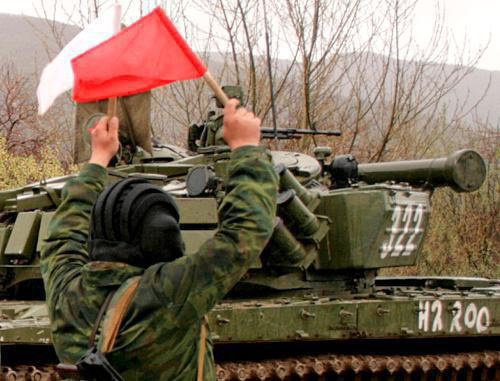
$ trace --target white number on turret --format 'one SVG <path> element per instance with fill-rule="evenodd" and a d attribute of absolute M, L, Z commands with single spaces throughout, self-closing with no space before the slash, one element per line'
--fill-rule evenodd
<path fill-rule="evenodd" d="M 393 225 L 388 229 L 389 237 L 381 246 L 380 251 L 381 260 L 387 257 L 409 256 L 415 252 L 418 246 L 419 239 L 424 230 L 425 213 L 426 209 L 424 204 L 419 204 L 415 205 L 395 205 L 391 220 Z"/>
<path fill-rule="evenodd" d="M 480 333 L 486 332 L 491 324 L 491 318 L 489 309 L 485 306 L 478 306 L 475 302 L 468 303 L 464 303 L 460 301 L 455 301 L 453 305 L 449 310 L 452 314 L 450 323 L 446 328 L 449 333 L 459 333 L 465 330 Z M 418 313 L 418 330 L 425 332 L 442 332 L 444 329 L 444 318 L 443 303 L 438 299 L 433 301 L 420 301 Z"/>

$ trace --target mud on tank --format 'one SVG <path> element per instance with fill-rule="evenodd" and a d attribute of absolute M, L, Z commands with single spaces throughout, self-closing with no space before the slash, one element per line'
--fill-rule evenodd
<path fill-rule="evenodd" d="M 418 380 L 499 380 L 500 280 L 458 277 L 377 277 L 378 269 L 414 265 L 420 253 L 431 210 L 430 198 L 435 187 L 447 186 L 459 192 L 476 191 L 485 180 L 486 166 L 480 155 L 472 150 L 458 151 L 445 158 L 360 165 L 352 155 L 338 156 L 330 160 L 331 148 L 317 147 L 314 157 L 294 152 L 272 152 L 275 168 L 280 177 L 280 190 L 274 235 L 260 258 L 231 292 L 209 315 L 219 380 Z M 50 343 L 50 332 L 39 268 L 39 255 L 49 222 L 60 200 L 61 190 L 70 175 L 0 192 L 0 326 L 2 378 L 8 380 L 57 380 L 54 368 L 57 360 Z M 188 146 L 191 152 L 150 139 L 148 94 L 123 100 L 119 111 L 126 120 L 121 136 L 123 150 L 108 174 L 111 182 L 130 176 L 145 177 L 177 196 L 187 254 L 192 254 L 217 228 L 217 207 L 223 195 L 229 150 L 221 138 L 221 115 L 213 111 L 204 123 L 190 126 Z M 85 125 L 106 108 L 105 102 L 78 105 L 76 135 L 85 142 Z M 335 131 L 314 132 L 291 129 L 263 129 L 263 137 L 294 138 L 313 133 L 335 135 Z M 77 146 L 77 157 L 84 162 L 88 149 Z M 225 88 L 229 95 L 242 96 L 236 88 Z"/>

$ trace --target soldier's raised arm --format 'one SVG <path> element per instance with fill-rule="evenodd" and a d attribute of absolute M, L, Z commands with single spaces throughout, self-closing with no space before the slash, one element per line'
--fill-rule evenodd
<path fill-rule="evenodd" d="M 179 325 L 189 324 L 205 315 L 234 285 L 245 273 L 250 265 L 261 252 L 271 236 L 276 212 L 276 200 L 278 179 L 271 163 L 271 157 L 264 147 L 258 146 L 260 138 L 260 120 L 244 108 L 237 108 L 238 102 L 232 99 L 225 108 L 224 125 L 224 138 L 232 150 L 226 187 L 226 195 L 219 209 L 220 226 L 214 237 L 203 244 L 196 254 L 180 258 L 172 262 L 149 268 L 144 275 L 143 282 L 149 283 L 156 290 L 157 302 L 166 305 Z"/>
<path fill-rule="evenodd" d="M 108 122 L 108 117 L 103 117 L 90 131 L 91 137 L 92 155 L 88 164 L 84 165 L 79 175 L 75 178 L 68 181 L 62 192 L 62 202 L 50 222 L 48 236 L 41 252 L 41 269 L 50 306 L 54 305 L 50 300 L 57 297 L 64 288 L 68 286 L 68 281 L 75 278 L 79 273 L 82 266 L 88 262 L 87 244 L 91 211 L 93 204 L 104 187 L 107 177 L 107 172 L 105 168 L 118 149 L 119 144 L 118 137 L 118 118 L 113 118 Z"/>

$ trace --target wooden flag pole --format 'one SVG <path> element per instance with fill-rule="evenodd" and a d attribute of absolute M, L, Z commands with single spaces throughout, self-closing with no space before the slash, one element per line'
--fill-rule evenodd
<path fill-rule="evenodd" d="M 205 80 L 214 93 L 217 98 L 222 105 L 225 106 L 229 99 L 222 89 L 218 82 L 214 79 L 210 72 L 207 70 L 203 76 Z"/>
<path fill-rule="evenodd" d="M 107 110 L 107 116 L 110 118 L 117 116 L 117 97 L 113 97 L 108 99 Z"/>
<path fill-rule="evenodd" d="M 113 31 L 115 35 L 119 33 L 121 29 L 121 6 L 118 0 L 116 0 L 115 6 L 115 10 L 113 24 Z M 108 99 L 107 112 L 107 116 L 110 118 L 117 116 L 117 97 L 112 97 Z"/>

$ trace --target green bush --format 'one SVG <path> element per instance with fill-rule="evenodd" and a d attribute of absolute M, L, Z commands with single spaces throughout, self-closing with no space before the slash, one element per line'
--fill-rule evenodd
<path fill-rule="evenodd" d="M 57 152 L 46 147 L 41 150 L 40 155 L 18 155 L 8 152 L 5 139 L 0 136 L 0 190 L 8 188 L 19 187 L 31 182 L 39 181 L 43 179 L 63 175 L 77 170 L 77 166 L 65 166 L 58 158 Z"/>

